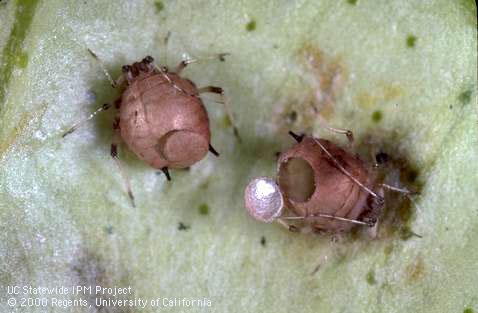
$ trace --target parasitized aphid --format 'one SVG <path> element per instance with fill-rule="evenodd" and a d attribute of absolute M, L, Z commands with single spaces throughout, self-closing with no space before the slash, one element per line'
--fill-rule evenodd
<path fill-rule="evenodd" d="M 384 202 L 384 189 L 400 192 L 408 195 L 412 193 L 408 190 L 387 185 L 379 181 L 378 176 L 375 170 L 378 165 L 370 165 L 331 142 L 327 140 L 315 138 L 311 136 L 299 135 L 288 132 L 298 142 L 293 146 L 279 155 L 277 169 L 277 178 L 261 177 L 253 179 L 245 189 L 245 206 L 250 215 L 261 222 L 270 223 L 276 221 L 292 231 L 300 231 L 312 227 L 314 231 L 335 233 L 348 231 L 355 225 L 374 227 L 380 217 Z M 349 141 L 353 140 L 352 132 L 328 127 L 331 130 L 346 134 Z M 385 158 L 377 155 L 377 162 L 382 162 Z M 301 226 L 297 226 L 297 222 L 301 222 Z"/>
<path fill-rule="evenodd" d="M 177 169 L 186 168 L 202 160 L 209 151 L 216 156 L 220 156 L 211 144 L 211 136 L 208 115 L 199 94 L 208 93 L 219 94 L 226 113 L 233 126 L 234 133 L 239 140 L 238 133 L 221 87 L 209 86 L 198 88 L 191 80 L 181 77 L 181 72 L 190 64 L 200 60 L 190 59 L 181 61 L 174 71 L 169 71 L 166 66 L 157 67 L 154 63 L 154 59 L 150 56 L 146 56 L 143 60 L 122 67 L 122 75 L 115 82 L 111 77 L 106 69 L 102 66 L 104 72 L 114 88 L 121 88 L 122 94 L 120 99 L 115 102 L 117 113 L 113 124 L 114 136 L 111 146 L 111 155 L 117 164 L 125 182 L 128 194 L 134 207 L 134 198 L 129 181 L 122 169 L 118 156 L 117 149 L 120 139 L 124 141 L 130 150 L 152 167 L 161 170 L 170 181 L 169 169 Z M 74 131 L 85 122 L 91 119 L 97 114 L 110 108 L 110 104 L 105 104 L 94 112 L 87 118 L 77 123 L 63 134 L 63 138 Z M 208 58 L 215 58 L 223 61 L 227 54 L 221 53 Z M 92 51 L 88 50 L 94 58 L 98 59 Z"/>

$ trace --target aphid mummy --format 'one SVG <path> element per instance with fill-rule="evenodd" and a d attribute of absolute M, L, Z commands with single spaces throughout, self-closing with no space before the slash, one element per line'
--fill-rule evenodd
<path fill-rule="evenodd" d="M 354 225 L 374 226 L 384 204 L 383 193 L 383 188 L 408 194 L 409 190 L 397 188 L 379 183 L 373 167 L 328 140 L 315 138 L 311 136 L 300 136 L 290 132 L 297 142 L 294 146 L 280 154 L 277 164 L 277 178 L 260 177 L 252 180 L 245 190 L 245 206 L 251 216 L 260 221 L 269 223 L 276 221 L 293 231 L 299 230 L 293 221 L 300 221 L 318 231 L 325 231 L 333 233 L 349 231 Z"/>
<path fill-rule="evenodd" d="M 119 114 L 119 125 L 121 137 L 130 149 L 141 159 L 154 168 L 160 169 L 167 168 L 186 168 L 201 160 L 208 152 L 211 138 L 208 115 L 202 102 L 198 96 L 199 92 L 194 83 L 174 73 L 161 72 L 157 70 L 146 59 L 141 62 L 125 67 L 125 74 L 128 82 L 128 86 L 122 96 Z"/>
<path fill-rule="evenodd" d="M 367 209 L 367 200 L 371 194 L 359 185 L 341 170 L 346 171 L 356 180 L 369 190 L 373 188 L 375 181 L 375 175 L 367 169 L 366 164 L 358 158 L 348 153 L 331 142 L 324 139 L 317 139 L 306 135 L 295 145 L 280 155 L 278 161 L 277 176 L 278 184 L 284 196 L 286 205 L 296 216 L 307 216 L 322 214 L 353 220 L 357 220 Z M 311 224 L 314 228 L 319 229 L 337 231 L 347 231 L 354 225 L 349 222 L 317 216 Z M 335 164 L 334 159 L 341 164 L 342 169 Z"/>
<path fill-rule="evenodd" d="M 180 76 L 181 72 L 188 64 L 199 61 L 195 59 L 182 61 L 177 67 L 174 72 L 170 72 L 166 66 L 158 67 L 153 64 L 154 60 L 151 56 L 147 56 L 141 61 L 122 67 L 122 75 L 117 81 L 113 81 L 104 66 L 101 67 L 113 86 L 121 88 L 123 96 L 115 102 L 115 106 L 118 111 L 113 127 L 115 131 L 115 138 L 111 146 L 111 155 L 115 160 L 121 172 L 128 190 L 129 195 L 134 205 L 133 197 L 128 179 L 121 168 L 117 154 L 117 146 L 120 139 L 124 141 L 130 150 L 139 158 L 154 168 L 162 170 L 170 181 L 169 168 L 175 169 L 186 168 L 202 160 L 209 151 L 216 156 L 220 154 L 211 146 L 211 137 L 208 114 L 200 97 L 201 93 L 215 93 L 221 96 L 228 117 L 232 121 L 224 96 L 223 89 L 215 86 L 210 86 L 199 88 L 190 80 Z M 76 124 L 64 133 L 63 137 L 71 133 L 88 120 L 92 118 L 98 113 L 108 109 L 111 105 L 105 104 L 86 119 Z M 219 54 L 215 56 L 223 62 L 225 54 Z M 233 124 L 235 136 L 239 139 L 237 130 Z M 89 50 L 90 54 L 97 59 L 95 54 Z"/>

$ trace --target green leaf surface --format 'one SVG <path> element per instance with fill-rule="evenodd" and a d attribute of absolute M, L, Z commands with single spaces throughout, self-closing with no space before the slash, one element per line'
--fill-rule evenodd
<path fill-rule="evenodd" d="M 134 292 L 119 298 L 161 299 L 165 298 L 210 299 L 213 307 L 172 307 L 170 312 L 467 312 L 478 311 L 478 203 L 477 58 L 477 13 L 474 1 L 335 1 L 44 1 L 0 1 L 0 260 L 1 312 L 46 312 L 43 307 L 8 307 L 5 287 L 10 285 L 55 286 L 93 285 L 128 287 Z M 291 234 L 275 224 L 263 225 L 249 217 L 243 207 L 243 188 L 252 177 L 275 174 L 275 153 L 292 145 L 287 130 L 306 131 L 345 144 L 345 140 L 319 128 L 315 107 L 330 124 L 355 131 L 356 150 L 363 158 L 381 149 L 403 164 L 401 184 L 421 189 L 410 207 L 388 203 L 390 216 L 403 217 L 384 224 L 374 240 L 359 231 L 333 242 L 329 236 Z M 63 140 L 61 133 L 105 102 L 113 102 L 120 95 L 108 83 L 99 63 L 87 53 L 88 48 L 95 52 L 114 78 L 121 73 L 121 66 L 151 55 L 160 63 L 172 68 L 184 57 L 205 57 L 217 52 L 230 52 L 225 62 L 209 61 L 192 65 L 183 72 L 199 86 L 218 85 L 226 90 L 243 142 L 237 143 L 221 108 L 210 95 L 204 99 L 211 119 L 212 143 L 222 154 L 218 159 L 210 155 L 187 170 L 173 170 L 171 183 L 124 148 L 119 152 L 136 197 L 137 207 L 131 208 L 120 175 L 109 155 L 114 113 L 104 113 Z M 90 308 L 48 306 L 48 312 L 158 312 L 154 307 L 95 307 L 94 295 L 83 295 Z M 163 41 L 169 31 L 171 35 L 167 47 Z M 56 298 L 76 299 L 71 295 Z"/>

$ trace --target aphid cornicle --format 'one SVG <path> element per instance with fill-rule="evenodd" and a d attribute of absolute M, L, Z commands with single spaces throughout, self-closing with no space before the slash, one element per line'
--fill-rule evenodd
<path fill-rule="evenodd" d="M 383 189 L 387 188 L 395 191 L 410 194 L 408 190 L 389 186 L 378 181 L 374 168 L 357 157 L 342 149 L 330 141 L 302 135 L 290 133 L 298 143 L 279 155 L 277 170 L 277 178 L 260 177 L 252 180 L 245 189 L 245 206 L 250 215 L 259 221 L 268 223 L 276 221 L 293 231 L 301 230 L 292 221 L 300 221 L 317 231 L 325 231 L 334 233 L 348 231 L 356 224 L 374 227 L 384 204 Z"/>
<path fill-rule="evenodd" d="M 113 86 L 122 88 L 122 97 L 114 103 L 118 111 L 113 126 L 116 138 L 111 145 L 111 155 L 115 160 L 125 181 L 129 196 L 134 206 L 134 199 L 128 179 L 122 170 L 117 155 L 118 140 L 122 139 L 131 151 L 152 167 L 163 171 L 169 181 L 170 179 L 169 169 L 187 168 L 204 158 L 208 151 L 218 157 L 219 153 L 211 146 L 211 137 L 208 114 L 199 95 L 203 93 L 215 93 L 221 95 L 228 118 L 233 121 L 227 107 L 222 88 L 214 86 L 199 88 L 190 80 L 180 76 L 181 72 L 189 64 L 199 60 L 194 59 L 184 60 L 177 67 L 174 72 L 170 72 L 166 66 L 158 67 L 153 64 L 154 60 L 151 56 L 147 56 L 141 61 L 122 67 L 122 75 L 117 81 L 113 81 L 107 71 L 103 70 Z M 107 110 L 110 106 L 105 104 L 86 119 L 76 124 L 65 133 L 63 137 L 72 132 L 80 125 L 102 111 Z M 225 54 L 219 54 L 215 56 L 223 62 Z M 233 124 L 234 134 L 238 137 L 238 131 Z M 95 54 L 89 50 L 90 54 L 97 59 Z"/>

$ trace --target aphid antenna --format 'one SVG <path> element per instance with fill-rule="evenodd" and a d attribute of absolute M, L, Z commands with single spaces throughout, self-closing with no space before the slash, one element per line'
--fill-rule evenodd
<path fill-rule="evenodd" d="M 95 117 L 100 112 L 108 110 L 111 106 L 110 104 L 106 103 L 97 109 L 86 118 L 76 123 L 62 135 L 63 138 L 72 133 L 81 126 L 87 122 Z"/>
<path fill-rule="evenodd" d="M 97 61 L 101 68 L 104 74 L 110 83 L 113 88 L 115 88 L 118 86 L 118 82 L 114 80 L 107 70 L 104 64 L 98 57 L 91 49 L 87 48 L 88 51 L 91 56 Z"/>
<path fill-rule="evenodd" d="M 328 130 L 335 133 L 341 134 L 346 136 L 349 142 L 349 144 L 353 143 L 354 140 L 353 133 L 351 130 L 344 129 L 342 128 L 338 128 L 330 126 L 326 120 L 320 115 L 318 115 L 318 118 L 319 126 Z"/>
<path fill-rule="evenodd" d="M 384 198 L 378 195 L 366 186 L 363 184 L 347 171 L 333 155 L 322 145 L 318 139 L 314 138 L 313 139 L 326 154 L 335 164 L 342 172 L 361 188 L 375 198 L 380 204 L 384 203 Z"/>
<path fill-rule="evenodd" d="M 211 60 L 217 59 L 221 61 L 221 62 L 225 61 L 225 57 L 230 55 L 230 53 L 217 53 L 206 57 L 198 58 L 191 58 L 184 60 L 183 59 L 177 67 L 176 66 L 175 72 L 179 75 L 189 64 L 201 62 Z"/>
<path fill-rule="evenodd" d="M 418 192 L 412 191 L 409 190 L 405 188 L 401 188 L 393 186 L 383 183 L 379 185 L 386 189 L 396 192 L 401 193 L 407 195 L 413 195 L 418 194 Z"/>

